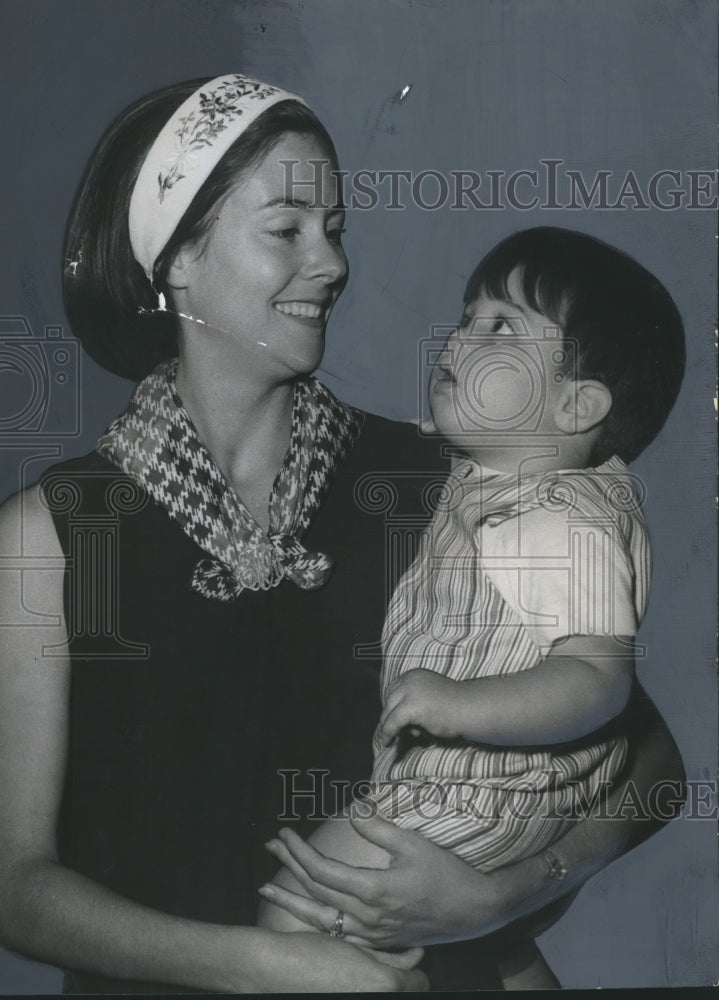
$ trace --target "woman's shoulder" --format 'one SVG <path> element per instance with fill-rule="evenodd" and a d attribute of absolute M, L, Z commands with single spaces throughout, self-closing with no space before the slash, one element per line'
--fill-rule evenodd
<path fill-rule="evenodd" d="M 39 483 L 11 496 L 0 505 L 0 556 L 7 559 L 34 558 L 39 555 L 52 557 L 61 554 L 58 538 L 50 511 L 45 500 Z"/>
<path fill-rule="evenodd" d="M 82 481 L 91 482 L 99 477 L 105 477 L 112 473 L 112 466 L 94 451 L 85 455 L 56 463 L 45 470 L 36 483 L 8 497 L 0 506 L 0 555 L 7 557 L 19 557 L 60 554 L 60 546 L 54 514 L 63 508 L 71 509 L 78 483 Z M 118 470 L 114 470 L 117 476 L 124 475 Z"/>

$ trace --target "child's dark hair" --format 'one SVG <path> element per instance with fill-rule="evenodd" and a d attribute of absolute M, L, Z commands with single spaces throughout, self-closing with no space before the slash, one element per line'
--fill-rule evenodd
<path fill-rule="evenodd" d="M 139 100 L 114 121 L 92 155 L 72 208 L 65 240 L 63 283 L 65 307 L 74 334 L 81 340 L 89 355 L 106 369 L 130 379 L 141 379 L 162 361 L 177 354 L 177 320 L 171 312 L 157 311 L 157 292 L 167 291 L 166 276 L 180 246 L 197 241 L 209 231 L 217 203 L 232 189 L 242 171 L 252 167 L 288 132 L 317 136 L 335 167 L 338 161 L 331 138 L 311 110 L 296 100 L 281 101 L 267 109 L 236 139 L 201 187 L 156 262 L 152 286 L 131 250 L 128 222 L 129 203 L 137 175 L 153 141 L 178 107 L 208 79 L 198 79 L 173 85 Z"/>
<path fill-rule="evenodd" d="M 576 344 L 570 363 L 577 378 L 598 380 L 612 392 L 612 407 L 602 426 L 590 461 L 597 465 L 616 454 L 627 462 L 634 460 L 660 432 L 679 393 L 685 366 L 684 328 L 676 305 L 662 284 L 630 256 L 589 235 L 559 228 L 541 227 L 521 231 L 503 240 L 484 257 L 468 281 L 464 304 L 473 302 L 481 292 L 496 298 L 508 298 L 507 284 L 510 274 L 518 268 L 523 296 L 529 306 L 561 328 L 564 339 Z"/>

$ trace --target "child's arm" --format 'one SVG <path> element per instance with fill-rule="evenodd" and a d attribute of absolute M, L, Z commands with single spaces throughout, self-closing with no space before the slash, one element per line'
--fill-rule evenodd
<path fill-rule="evenodd" d="M 582 635 L 570 637 L 555 643 L 547 657 L 535 667 L 515 674 L 487 677 L 458 682 L 427 670 L 409 670 L 389 688 L 379 725 L 379 737 L 386 744 L 391 743 L 403 727 L 412 725 L 424 728 L 433 735 L 446 738 L 458 737 L 497 745 L 535 745 L 559 743 L 580 738 L 599 728 L 621 712 L 627 702 L 635 674 L 632 638 Z"/>

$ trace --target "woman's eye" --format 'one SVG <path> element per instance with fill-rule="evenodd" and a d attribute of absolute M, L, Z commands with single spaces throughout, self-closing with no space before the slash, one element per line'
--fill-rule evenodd
<path fill-rule="evenodd" d="M 270 231 L 271 236 L 278 239 L 288 240 L 291 239 L 298 234 L 299 230 L 296 226 L 289 228 Z"/>
<path fill-rule="evenodd" d="M 460 319 L 459 324 L 460 329 L 465 329 L 469 326 L 472 321 L 472 317 L 465 312 L 462 315 Z"/>
<path fill-rule="evenodd" d="M 346 230 L 345 228 L 338 229 L 328 230 L 326 235 L 329 242 L 337 245 L 341 245 L 342 241 L 342 237 Z"/>

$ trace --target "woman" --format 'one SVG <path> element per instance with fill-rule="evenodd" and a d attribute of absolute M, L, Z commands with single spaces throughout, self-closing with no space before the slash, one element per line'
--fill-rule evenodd
<path fill-rule="evenodd" d="M 253 928 L 260 887 L 277 863 L 263 847 L 280 825 L 295 818 L 301 831 L 337 808 L 335 793 L 370 773 L 370 736 L 379 711 L 372 651 L 382 627 L 385 536 L 379 492 L 416 522 L 429 515 L 423 499 L 443 474 L 437 456 L 410 429 L 345 407 L 309 376 L 321 359 L 326 321 L 348 275 L 333 175 L 338 160 L 327 132 L 298 98 L 243 76 L 173 86 L 134 105 L 111 127 L 92 158 L 71 219 L 66 250 L 66 306 L 74 331 L 94 358 L 119 375 L 143 379 L 126 413 L 112 423 L 92 454 L 57 466 L 3 509 L 0 529 L 9 553 L 27 558 L 1 582 L 2 654 L 2 732 L 0 932 L 6 946 L 70 970 L 67 992 L 324 991 L 419 989 L 427 986 L 417 951 L 382 955 L 314 935 L 280 935 Z M 567 877 L 534 859 L 486 877 L 420 838 L 372 821 L 363 830 L 390 847 L 395 862 L 381 877 L 358 871 L 348 891 L 317 904 L 310 917 L 338 935 L 336 898 L 355 916 L 355 938 L 388 948 L 484 935 L 561 896 L 648 832 L 649 824 L 583 822 L 559 845 Z M 431 951 L 426 965 L 433 987 L 496 985 L 490 960 L 472 943 Z M 675 749 L 647 706 L 648 721 L 629 777 L 646 797 L 653 780 L 681 775 Z M 284 161 L 293 161 L 294 190 L 288 192 Z"/>

